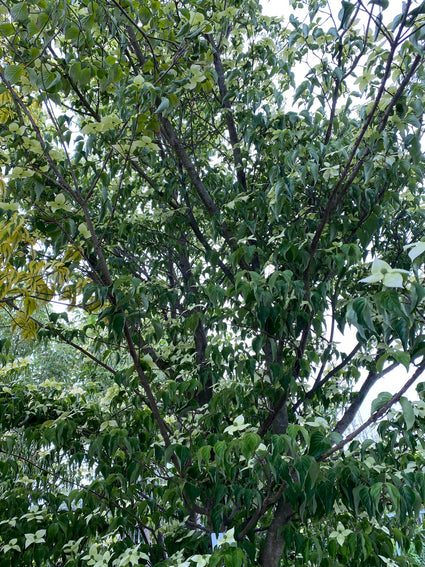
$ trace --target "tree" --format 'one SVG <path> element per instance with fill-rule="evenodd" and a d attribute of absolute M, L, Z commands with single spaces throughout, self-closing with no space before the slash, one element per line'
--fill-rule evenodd
<path fill-rule="evenodd" d="M 38 352 L 35 342 L 54 340 L 75 350 L 74 371 L 47 382 L 19 370 L 25 362 L 19 354 L 10 360 L 3 340 L 1 407 L 0 565 L 191 566 L 371 566 L 411 565 L 410 544 L 420 554 L 423 540 L 414 520 L 425 500 L 424 448 L 425 402 L 411 402 L 403 395 L 413 383 L 423 398 L 424 383 L 418 383 L 425 368 L 423 149 L 425 4 L 406 0 L 396 16 L 389 15 L 388 0 L 344 1 L 335 9 L 323 1 L 294 2 L 289 21 L 263 16 L 258 1 L 186 0 L 34 0 L 22 2 L 7 0 L 1 6 L 0 128 L 2 169 L 0 301 L 6 323 Z M 373 404 L 371 418 L 348 434 L 349 427 L 371 386 L 400 366 L 409 370 L 409 379 L 395 396 L 383 391 Z M 377 423 L 378 438 L 359 441 L 358 434 Z M 355 328 L 356 342 L 348 348 L 337 335 Z M 213 550 L 210 535 L 226 534 Z M 81 359 L 86 377 L 75 378 Z"/>

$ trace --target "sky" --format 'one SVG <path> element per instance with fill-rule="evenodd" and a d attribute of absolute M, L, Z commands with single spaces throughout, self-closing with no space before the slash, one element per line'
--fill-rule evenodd
<path fill-rule="evenodd" d="M 289 13 L 289 0 L 262 0 L 263 9 L 263 13 L 269 16 L 282 16 Z M 401 10 L 403 0 L 390 0 L 388 8 L 383 12 L 388 19 L 393 19 Z M 341 0 L 328 0 L 328 5 L 335 6 L 338 11 L 341 4 Z M 414 4 L 419 5 L 422 0 L 414 0 Z"/>

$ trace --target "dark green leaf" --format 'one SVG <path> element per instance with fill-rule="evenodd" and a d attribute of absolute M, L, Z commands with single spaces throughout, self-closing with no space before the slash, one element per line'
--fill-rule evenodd
<path fill-rule="evenodd" d="M 351 15 L 355 9 L 356 5 L 344 0 L 342 2 L 342 7 L 338 15 L 338 17 L 341 23 L 340 22 L 340 27 L 343 29 L 347 29 L 347 26 L 349 22 Z"/>

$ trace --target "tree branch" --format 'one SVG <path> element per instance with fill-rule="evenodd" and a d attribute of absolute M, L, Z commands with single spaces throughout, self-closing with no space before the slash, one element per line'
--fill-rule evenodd
<path fill-rule="evenodd" d="M 294 409 L 295 410 L 300 406 L 303 401 L 307 399 L 311 399 L 317 390 L 318 390 L 325 384 L 335 375 L 347 365 L 361 348 L 361 343 L 357 343 L 353 350 L 342 360 L 342 362 L 326 374 L 322 380 L 316 381 L 310 390 L 304 395 L 303 399 L 299 401 L 295 404 Z"/>
<path fill-rule="evenodd" d="M 209 34 L 205 36 L 213 49 L 213 56 L 214 66 L 217 74 L 217 78 L 221 101 L 222 106 L 226 109 L 225 117 L 233 153 L 234 161 L 236 169 L 237 180 L 245 191 L 247 190 L 246 176 L 242 160 L 241 153 L 235 120 L 231 108 L 231 104 L 228 96 L 228 92 L 225 80 L 224 71 L 219 49 L 215 42 L 214 38 Z"/>
<path fill-rule="evenodd" d="M 316 231 L 312 240 L 309 252 L 309 261 L 305 271 L 304 280 L 307 283 L 310 277 L 310 272 L 314 256 L 317 251 L 322 233 L 329 220 L 344 197 L 348 189 L 351 185 L 365 161 L 371 152 L 371 148 L 366 149 L 364 155 L 358 161 L 349 175 L 351 165 L 367 131 L 378 109 L 380 100 L 385 91 L 385 85 L 391 73 L 392 66 L 396 45 L 393 45 L 388 58 L 384 74 L 378 92 L 371 110 L 368 115 L 358 136 L 355 141 L 342 173 L 329 198 L 321 219 L 319 226 Z M 392 110 L 412 78 L 423 57 L 418 55 L 413 62 L 412 66 L 388 105 L 378 127 L 378 132 L 382 132 Z"/>
<path fill-rule="evenodd" d="M 348 443 L 354 439 L 363 431 L 373 423 L 374 423 L 389 411 L 394 404 L 398 402 L 403 395 L 415 382 L 425 370 L 425 361 L 420 365 L 413 375 L 396 394 L 394 394 L 388 402 L 378 410 L 372 414 L 370 418 L 354 431 L 321 456 L 319 460 L 322 461 L 326 459 L 343 448 Z"/>
<path fill-rule="evenodd" d="M 187 154 L 174 129 L 169 120 L 165 117 L 161 117 L 161 130 L 164 137 L 170 145 L 179 160 L 182 164 L 190 179 L 197 193 L 204 205 L 208 213 L 211 217 L 215 217 L 219 216 L 220 212 L 203 183 L 191 160 Z M 225 222 L 221 221 L 220 224 L 222 234 L 229 247 L 233 250 L 237 247 L 237 243 L 233 234 L 228 228 Z"/>
<path fill-rule="evenodd" d="M 370 371 L 359 392 L 357 392 L 353 401 L 345 411 L 342 417 L 336 425 L 334 431 L 342 434 L 352 422 L 356 414 L 370 389 L 378 380 L 398 366 L 396 362 L 387 367 L 381 374 L 375 371 Z M 377 358 L 382 354 L 378 353 Z"/>

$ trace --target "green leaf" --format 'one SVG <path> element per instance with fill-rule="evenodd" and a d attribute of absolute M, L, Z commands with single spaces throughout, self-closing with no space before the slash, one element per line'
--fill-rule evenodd
<path fill-rule="evenodd" d="M 380 6 L 384 11 L 389 5 L 389 0 L 369 0 L 368 4 L 374 4 Z"/>
<path fill-rule="evenodd" d="M 403 417 L 406 425 L 407 430 L 413 429 L 412 428 L 415 422 L 415 416 L 413 406 L 411 402 L 406 398 L 405 397 L 401 397 L 400 402 L 402 409 L 403 413 Z"/>
<path fill-rule="evenodd" d="M 225 567 L 242 567 L 244 560 L 244 556 L 241 550 L 237 548 L 233 547 L 225 551 L 224 559 L 224 563 Z"/>
<path fill-rule="evenodd" d="M 184 322 L 184 328 L 189 331 L 194 332 L 196 329 L 199 323 L 200 319 L 200 313 L 198 312 L 194 312 L 187 317 Z"/>
<path fill-rule="evenodd" d="M 117 339 L 121 339 L 123 335 L 124 326 L 125 322 L 125 317 L 123 313 L 119 312 L 118 313 L 114 313 L 110 319 L 109 327 Z"/>
<path fill-rule="evenodd" d="M 252 457 L 255 452 L 261 441 L 261 437 L 255 433 L 247 433 L 243 438 L 241 442 L 241 451 L 244 456 L 248 461 Z"/>
<path fill-rule="evenodd" d="M 374 297 L 376 303 L 378 307 L 387 311 L 398 315 L 405 316 L 405 314 L 400 303 L 399 293 L 394 290 L 389 290 L 377 293 Z"/>
<path fill-rule="evenodd" d="M 310 85 L 309 81 L 303 81 L 297 89 L 294 96 L 294 102 L 298 100 L 304 93 L 309 87 Z"/>
<path fill-rule="evenodd" d="M 364 507 L 370 517 L 372 517 L 373 513 L 373 504 L 369 488 L 365 485 L 361 486 L 359 492 L 360 500 Z"/>
<path fill-rule="evenodd" d="M 189 499 L 190 503 L 193 504 L 198 496 L 200 495 L 200 490 L 199 486 L 189 482 L 186 482 L 184 486 L 184 490 Z"/>
<path fill-rule="evenodd" d="M 393 322 L 393 326 L 396 333 L 399 338 L 400 339 L 404 349 L 406 350 L 408 349 L 408 345 L 410 329 L 409 323 L 406 318 L 398 318 Z"/>
<path fill-rule="evenodd" d="M 342 7 L 338 15 L 338 17 L 341 23 L 340 24 L 340 28 L 345 29 L 347 28 L 347 24 L 349 23 L 350 17 L 354 10 L 356 6 L 347 1 L 343 0 L 342 3 Z"/>
<path fill-rule="evenodd" d="M 390 355 L 389 353 L 385 353 L 381 356 L 380 356 L 376 364 L 376 369 L 379 374 L 382 373 L 383 368 L 385 363 L 388 359 Z"/>
<path fill-rule="evenodd" d="M 16 30 L 15 29 L 14 25 L 10 23 L 0 23 L 0 31 L 1 35 L 6 36 L 14 35 Z"/>
<path fill-rule="evenodd" d="M 93 283 L 94 282 L 89 282 L 89 283 L 85 285 L 83 292 L 83 297 L 82 302 L 83 300 L 83 305 L 87 305 L 87 302 L 88 304 L 90 298 L 96 293 L 97 289 L 97 284 Z"/>
<path fill-rule="evenodd" d="M 219 505 L 214 506 L 211 511 L 211 519 L 212 527 L 215 533 L 219 535 L 221 528 L 223 520 L 224 506 L 221 504 L 217 504 Z"/>
<path fill-rule="evenodd" d="M 12 84 L 18 84 L 20 80 L 22 73 L 22 67 L 19 65 L 6 65 L 4 71 L 5 78 Z"/>
<path fill-rule="evenodd" d="M 83 69 L 81 62 L 77 61 L 70 66 L 69 73 L 72 79 L 77 83 L 82 86 L 87 85 L 90 81 L 91 77 L 91 73 L 89 68 L 85 67 Z"/>
<path fill-rule="evenodd" d="M 425 382 L 421 382 L 417 384 L 416 389 L 417 392 L 420 398 L 423 399 L 425 398 Z"/>
<path fill-rule="evenodd" d="M 348 306 L 346 316 L 347 322 L 355 326 L 359 332 L 362 338 L 366 339 L 365 329 L 375 333 L 375 327 L 372 318 L 371 310 L 369 301 L 363 297 L 356 297 Z"/>
<path fill-rule="evenodd" d="M 399 509 L 401 499 L 400 494 L 400 493 L 397 487 L 392 484 L 387 482 L 386 484 L 385 482 L 385 487 L 391 500 L 391 501 L 396 512 L 397 513 Z"/>
<path fill-rule="evenodd" d="M 183 24 L 180 28 L 176 36 L 176 37 L 180 37 L 187 34 L 190 30 L 190 23 L 187 21 L 183 23 Z"/>
<path fill-rule="evenodd" d="M 392 394 L 388 392 L 381 392 L 376 399 L 372 401 L 371 408 L 371 413 L 373 414 L 389 402 L 392 397 Z"/>
<path fill-rule="evenodd" d="M 307 455 L 303 455 L 296 458 L 294 462 L 294 466 L 298 474 L 300 482 L 304 486 L 305 483 L 312 465 L 316 460 L 311 456 Z"/>
<path fill-rule="evenodd" d="M 29 15 L 28 6 L 27 2 L 19 2 L 19 3 L 12 5 L 10 9 L 10 14 L 14 20 L 21 22 L 23 22 L 27 20 Z"/>
<path fill-rule="evenodd" d="M 227 448 L 227 444 L 223 441 L 218 441 L 214 446 L 214 452 L 217 460 L 223 461 L 224 460 L 224 456 Z"/>
<path fill-rule="evenodd" d="M 405 366 L 406 370 L 409 370 L 410 362 L 410 354 L 407 352 L 400 351 L 393 349 L 390 354 L 395 360 L 404 366 Z"/>
<path fill-rule="evenodd" d="M 425 296 L 425 288 L 417 282 L 412 282 L 410 293 L 410 304 L 408 312 L 410 313 L 414 312 L 414 311 Z"/>
<path fill-rule="evenodd" d="M 69 40 L 73 40 L 78 38 L 81 32 L 80 31 L 76 26 L 71 23 L 66 26 L 65 31 L 65 39 Z"/>
<path fill-rule="evenodd" d="M 412 158 L 413 163 L 418 164 L 420 161 L 422 157 L 422 151 L 420 142 L 419 138 L 415 134 L 412 138 L 409 145 L 409 151 Z"/>
<path fill-rule="evenodd" d="M 152 323 L 154 330 L 155 336 L 155 340 L 158 341 L 163 337 L 164 331 L 162 324 L 158 321 L 157 320 L 153 320 Z"/>
<path fill-rule="evenodd" d="M 203 462 L 207 464 L 209 463 L 211 459 L 211 455 L 212 447 L 209 445 L 205 445 L 198 450 L 197 456 L 198 462 L 198 466 L 200 467 L 202 463 Z"/>
<path fill-rule="evenodd" d="M 330 448 L 330 443 L 326 440 L 326 436 L 324 432 L 320 430 L 314 430 L 311 434 L 310 439 L 309 454 L 317 458 L 321 456 L 324 452 Z"/>
<path fill-rule="evenodd" d="M 156 114 L 165 113 L 166 115 L 166 111 L 169 109 L 170 103 L 169 99 L 165 97 L 162 97 L 161 102 L 155 112 Z"/>
<path fill-rule="evenodd" d="M 365 163 L 363 168 L 364 170 L 364 182 L 367 183 L 370 179 L 372 176 L 374 172 L 374 165 L 373 161 L 369 161 Z"/>
<path fill-rule="evenodd" d="M 382 492 L 383 484 L 382 482 L 377 482 L 371 486 L 370 489 L 370 494 L 375 509 L 377 509 L 380 498 Z"/>
<path fill-rule="evenodd" d="M 261 335 L 257 335 L 252 341 L 252 347 L 256 355 L 258 356 L 260 353 L 265 341 L 263 336 Z"/>

